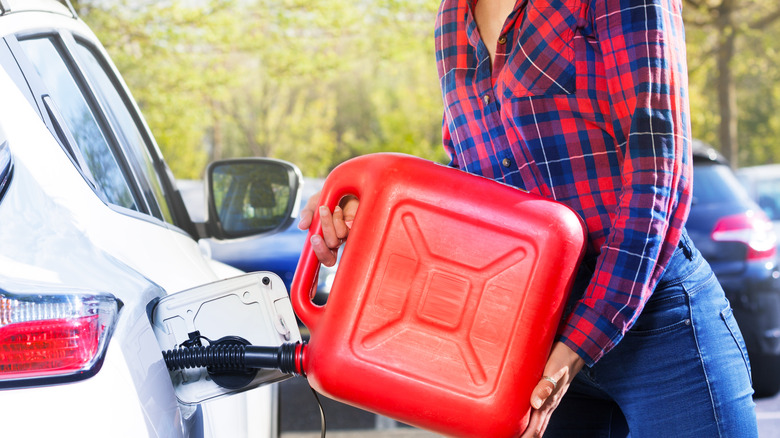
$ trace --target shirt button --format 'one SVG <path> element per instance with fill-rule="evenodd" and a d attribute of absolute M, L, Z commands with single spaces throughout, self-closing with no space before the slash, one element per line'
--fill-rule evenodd
<path fill-rule="evenodd" d="M 502 45 L 506 43 L 507 41 L 507 39 L 505 35 L 501 35 L 498 39 L 497 43 Z"/>
<path fill-rule="evenodd" d="M 510 167 L 512 163 L 510 159 L 508 158 L 504 158 L 502 161 L 502 165 L 507 168 L 509 168 Z"/>
<path fill-rule="evenodd" d="M 489 104 L 491 99 L 489 94 L 485 94 L 483 97 L 483 101 L 485 105 L 487 105 Z"/>

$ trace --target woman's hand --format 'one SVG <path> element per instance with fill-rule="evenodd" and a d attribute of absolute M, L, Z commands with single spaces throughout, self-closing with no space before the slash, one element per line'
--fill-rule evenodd
<path fill-rule="evenodd" d="M 532 412 L 528 427 L 521 438 L 533 437 L 537 438 L 543 436 L 552 414 L 559 404 L 574 378 L 584 365 L 584 360 L 567 346 L 560 342 L 556 342 L 545 367 L 543 377 L 532 392 L 531 400 Z"/>
<path fill-rule="evenodd" d="M 358 208 L 359 202 L 355 196 L 348 196 L 342 199 L 339 205 L 331 212 L 327 206 L 319 206 L 321 191 L 309 198 L 301 212 L 298 227 L 303 230 L 307 230 L 310 226 L 316 209 L 319 211 L 322 236 L 316 234 L 311 237 L 311 243 L 312 249 L 321 263 L 326 266 L 332 266 L 337 262 L 338 249 L 347 237 Z"/>

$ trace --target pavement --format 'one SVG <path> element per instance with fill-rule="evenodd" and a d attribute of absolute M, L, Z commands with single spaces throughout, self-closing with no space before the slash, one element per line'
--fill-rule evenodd
<path fill-rule="evenodd" d="M 358 430 L 328 431 L 326 437 L 329 438 L 438 438 L 442 436 L 417 429 L 409 428 L 405 428 L 399 429 L 375 430 Z M 320 438 L 322 434 L 319 431 L 315 432 L 292 432 L 280 434 L 282 438 Z"/>
<path fill-rule="evenodd" d="M 326 438 L 442 438 L 440 435 L 408 426 L 387 418 L 352 407 L 321 396 L 320 401 L 326 416 L 327 425 Z M 280 438 L 320 438 L 320 414 L 319 407 L 306 380 L 302 378 L 293 378 L 280 382 Z M 780 393 L 770 398 L 755 399 L 760 438 L 780 438 Z"/>
<path fill-rule="evenodd" d="M 780 438 L 780 393 L 774 397 L 761 399 L 756 400 L 756 410 L 759 428 L 759 438 Z"/>
<path fill-rule="evenodd" d="M 440 435 L 425 431 L 405 425 L 388 418 L 346 405 L 320 395 L 319 399 L 326 417 L 326 438 L 440 438 Z M 321 419 L 319 406 L 306 380 L 301 378 L 292 378 L 278 383 L 280 387 L 280 438 L 320 438 Z"/>
<path fill-rule="evenodd" d="M 440 435 L 403 425 L 392 420 L 372 414 L 325 399 L 323 404 L 329 424 L 326 435 L 327 438 L 442 438 Z M 756 410 L 759 428 L 759 438 L 780 438 L 780 394 L 774 397 L 756 400 Z M 279 438 L 320 438 L 321 434 L 319 428 L 319 413 L 311 412 L 307 415 L 300 416 L 301 412 L 297 412 L 295 416 L 304 419 L 307 423 L 302 430 L 285 430 L 285 408 L 283 391 L 282 418 L 282 432 Z M 297 385 L 293 385 L 286 390 L 295 389 Z M 290 379 L 288 385 L 297 379 Z"/>

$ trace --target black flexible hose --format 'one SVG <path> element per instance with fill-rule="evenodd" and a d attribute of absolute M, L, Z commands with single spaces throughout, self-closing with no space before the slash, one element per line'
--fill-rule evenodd
<path fill-rule="evenodd" d="M 254 376 L 251 372 L 247 375 L 225 376 L 234 372 L 241 374 L 245 370 L 250 370 L 258 368 L 277 369 L 286 374 L 301 375 L 306 376 L 303 367 L 304 343 L 286 343 L 276 347 L 248 345 L 248 341 L 241 338 L 231 337 L 225 337 L 208 346 L 201 346 L 190 343 L 186 343 L 179 348 L 162 352 L 165 363 L 170 371 L 189 368 L 197 368 L 206 367 L 215 383 L 229 389 L 238 389 L 250 383 Z M 324 410 L 316 391 L 311 387 L 312 392 L 319 407 L 321 418 L 321 438 L 326 437 L 326 422 Z"/>
<path fill-rule="evenodd" d="M 252 369 L 256 368 L 277 369 L 284 373 L 291 374 L 301 374 L 300 367 L 296 367 L 296 361 L 300 357 L 299 350 L 300 344 L 294 343 L 287 343 L 279 346 L 227 345 L 189 346 L 162 352 L 167 368 L 172 371 L 182 369 L 204 367 L 224 370 L 237 369 Z"/>

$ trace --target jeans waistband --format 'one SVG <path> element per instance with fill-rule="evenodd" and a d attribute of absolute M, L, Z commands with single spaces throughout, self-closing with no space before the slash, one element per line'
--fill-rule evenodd
<path fill-rule="evenodd" d="M 704 263 L 704 259 L 689 237 L 687 232 L 684 228 L 677 248 L 668 262 L 664 272 L 656 287 L 657 288 L 669 285 L 683 280 L 688 277 L 700 267 Z"/>
<path fill-rule="evenodd" d="M 701 266 L 704 260 L 699 251 L 698 252 L 684 227 L 678 245 L 670 259 L 661 278 L 657 284 L 656 288 L 667 285 L 683 280 L 689 276 Z M 573 284 L 571 294 L 565 310 L 566 316 L 570 312 L 578 300 L 582 297 L 590 282 L 594 273 L 593 269 L 589 263 L 582 263 Z"/>

